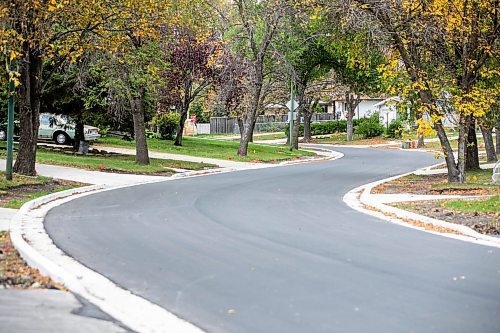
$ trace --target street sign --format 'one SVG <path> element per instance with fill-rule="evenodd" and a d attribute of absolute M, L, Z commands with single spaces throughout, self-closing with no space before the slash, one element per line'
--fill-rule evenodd
<path fill-rule="evenodd" d="M 289 100 L 291 101 L 288 101 L 286 105 L 289 110 L 294 111 L 298 108 L 299 104 L 298 102 L 294 100 L 295 101 Z M 291 109 L 292 105 L 292 101 L 293 103 L 293 110 Z"/>

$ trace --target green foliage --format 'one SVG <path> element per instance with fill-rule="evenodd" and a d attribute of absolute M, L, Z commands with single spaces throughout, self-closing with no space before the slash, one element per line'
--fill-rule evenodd
<path fill-rule="evenodd" d="M 396 119 L 392 121 L 391 122 L 388 127 L 386 133 L 387 136 L 391 138 L 401 138 L 402 133 L 404 128 L 402 123 L 401 120 L 397 119 Z"/>
<path fill-rule="evenodd" d="M 322 135 L 331 134 L 339 132 L 347 132 L 347 120 L 340 120 L 338 121 L 331 121 L 316 123 L 311 123 L 311 135 Z M 354 126 L 355 126 L 361 123 L 365 119 L 353 119 Z M 301 124 L 299 130 L 299 136 L 303 136 L 304 130 L 304 126 L 305 125 Z M 286 125 L 285 132 L 288 137 L 289 133 L 289 125 Z"/>
<path fill-rule="evenodd" d="M 190 106 L 190 111 L 189 109 L 190 114 L 195 114 L 197 118 L 197 123 L 209 123 L 210 121 L 210 114 L 204 110 L 203 104 L 200 100 L 200 102 L 193 102 Z"/>
<path fill-rule="evenodd" d="M 365 139 L 379 136 L 384 133 L 384 126 L 380 124 L 380 119 L 378 113 L 374 113 L 371 117 L 362 119 L 359 123 L 355 128 L 355 133 L 362 136 Z"/>
<path fill-rule="evenodd" d="M 180 119 L 179 114 L 171 112 L 163 113 L 158 114 L 153 117 L 153 122 L 157 127 L 159 132 L 162 139 L 172 140 L 174 138 Z"/>

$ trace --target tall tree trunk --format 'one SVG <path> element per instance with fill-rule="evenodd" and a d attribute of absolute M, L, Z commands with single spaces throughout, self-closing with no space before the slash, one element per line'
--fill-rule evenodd
<path fill-rule="evenodd" d="M 240 135 L 240 141 L 243 138 L 244 126 L 242 118 L 238 116 L 237 119 L 238 127 Z"/>
<path fill-rule="evenodd" d="M 352 141 L 354 132 L 353 121 L 354 116 L 356 107 L 360 104 L 360 98 L 359 94 L 356 98 L 352 93 L 346 92 L 345 97 L 346 101 L 347 115 L 347 141 Z"/>
<path fill-rule="evenodd" d="M 295 120 L 294 118 L 293 139 L 293 148 L 298 150 L 299 146 L 300 126 L 301 121 L 302 111 L 304 109 L 305 105 L 305 86 L 302 82 L 297 85 L 298 89 L 298 100 L 299 106 L 297 107 L 296 118 Z"/>
<path fill-rule="evenodd" d="M 495 149 L 494 140 L 493 142 L 492 128 L 487 126 L 483 121 L 480 121 L 480 126 L 485 145 L 485 148 L 487 157 L 487 161 L 488 163 L 492 163 L 497 161 L 497 158 Z"/>
<path fill-rule="evenodd" d="M 500 121 L 498 122 L 497 123 L 495 128 L 496 144 L 496 154 L 499 155 L 500 155 Z"/>
<path fill-rule="evenodd" d="M 84 141 L 85 140 L 84 131 L 84 123 L 82 117 L 83 110 L 79 110 L 76 115 L 75 120 L 75 134 L 73 142 L 73 146 L 75 151 L 78 151 L 80 146 L 80 141 Z"/>
<path fill-rule="evenodd" d="M 306 111 L 305 111 L 303 116 L 304 132 L 304 136 L 303 141 L 306 143 L 310 143 L 312 140 L 311 124 L 312 114 L 313 116 L 312 112 Z"/>
<path fill-rule="evenodd" d="M 458 166 L 455 161 L 452 147 L 448 139 L 445 131 L 442 125 L 441 121 L 437 121 L 434 125 L 434 127 L 437 133 L 443 152 L 448 171 L 448 183 L 463 183 L 465 180 L 465 176 L 462 170 L 462 174 Z"/>
<path fill-rule="evenodd" d="M 20 137 L 17 157 L 13 169 L 15 173 L 32 176 L 36 174 L 35 165 L 40 113 L 42 80 L 42 61 L 25 43 L 24 47 L 29 55 L 29 62 L 23 62 L 21 69 L 21 81 L 22 85 L 19 92 Z"/>
<path fill-rule="evenodd" d="M 137 98 L 133 100 L 131 104 L 132 108 L 134 128 L 134 133 L 136 145 L 136 163 L 143 165 L 147 165 L 150 163 L 149 158 L 148 149 L 145 131 L 145 88 L 143 87 L 139 89 L 139 94 Z"/>
<path fill-rule="evenodd" d="M 420 131 L 417 130 L 417 148 L 421 148 L 425 146 L 424 133 Z M 417 119 L 418 120 L 422 118 L 422 113 L 420 112 L 418 112 Z"/>
<path fill-rule="evenodd" d="M 240 140 L 238 151 L 238 155 L 247 156 L 248 145 L 251 141 L 253 137 L 254 126 L 258 113 L 259 106 L 263 83 L 263 59 L 254 62 L 255 77 L 254 80 L 254 87 L 250 104 L 247 113 L 244 118 L 243 125 L 243 134 Z"/>
<path fill-rule="evenodd" d="M 465 166 L 465 170 L 476 170 L 480 168 L 479 163 L 479 156 L 478 147 L 475 124 L 475 120 L 473 116 L 468 116 L 467 122 L 468 124 L 466 140 Z"/>

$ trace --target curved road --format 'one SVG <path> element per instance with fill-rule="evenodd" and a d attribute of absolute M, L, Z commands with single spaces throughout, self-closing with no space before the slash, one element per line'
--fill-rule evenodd
<path fill-rule="evenodd" d="M 396 150 L 358 149 L 335 149 L 346 154 L 344 158 L 334 161 L 222 174 L 152 184 L 105 192 L 72 201 L 50 211 L 45 221 L 48 232 L 58 246 L 79 261 L 135 293 L 163 307 L 209 332 L 292 333 L 341 332 L 467 332 L 500 333 L 500 250 L 446 238 L 385 222 L 352 210 L 342 202 L 343 195 L 356 186 L 435 163 L 434 156 Z"/>

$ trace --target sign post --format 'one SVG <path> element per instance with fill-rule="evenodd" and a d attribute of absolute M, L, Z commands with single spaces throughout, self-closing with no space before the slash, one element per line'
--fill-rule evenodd
<path fill-rule="evenodd" d="M 291 88 L 291 98 L 289 102 L 286 105 L 290 111 L 288 115 L 289 115 L 289 136 L 290 148 L 292 151 L 294 147 L 293 142 L 294 119 L 294 113 L 295 109 L 299 106 L 299 104 L 294 98 L 294 94 L 293 83 L 292 81 Z"/>

